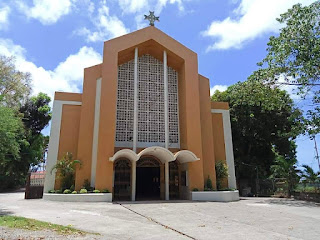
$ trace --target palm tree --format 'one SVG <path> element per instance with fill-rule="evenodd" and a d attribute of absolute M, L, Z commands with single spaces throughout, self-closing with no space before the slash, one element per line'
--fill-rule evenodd
<path fill-rule="evenodd" d="M 303 182 L 306 183 L 310 183 L 314 186 L 315 183 L 320 182 L 320 171 L 316 172 L 309 166 L 307 165 L 302 165 L 302 166 L 304 169 L 301 176 L 303 177 Z"/>
<path fill-rule="evenodd" d="M 61 186 L 63 190 L 66 189 L 70 189 L 71 186 L 74 185 L 74 181 L 75 181 L 74 177 L 75 175 L 76 165 L 79 164 L 81 168 L 81 161 L 79 160 L 73 160 L 73 156 L 72 153 L 68 152 L 52 167 L 51 172 L 52 175 L 53 170 L 57 169 L 58 178 L 61 178 Z"/>
<path fill-rule="evenodd" d="M 288 196 L 290 196 L 294 190 L 295 187 L 299 181 L 300 177 L 299 178 L 299 173 L 301 173 L 301 171 L 297 169 L 297 159 L 294 157 L 289 157 L 285 158 L 284 156 L 280 155 L 277 153 L 275 153 L 275 164 L 271 166 L 271 170 L 272 174 L 269 178 L 282 178 L 286 179 L 288 186 L 288 193 L 287 191 Z"/>

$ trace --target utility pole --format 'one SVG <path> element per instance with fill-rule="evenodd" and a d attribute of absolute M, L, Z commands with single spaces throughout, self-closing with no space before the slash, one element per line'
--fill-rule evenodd
<path fill-rule="evenodd" d="M 316 158 L 318 162 L 318 165 L 320 171 L 320 166 L 319 155 L 317 145 L 316 138 L 314 135 L 313 138 L 315 146 L 316 154 Z"/>

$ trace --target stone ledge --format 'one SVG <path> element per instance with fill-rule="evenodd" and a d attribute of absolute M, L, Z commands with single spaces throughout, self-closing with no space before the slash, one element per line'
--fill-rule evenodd
<path fill-rule="evenodd" d="M 237 190 L 233 191 L 194 191 L 190 193 L 191 195 L 191 200 L 196 201 L 203 201 L 222 202 L 226 202 L 237 201 L 240 199 L 239 196 L 239 191 Z"/>
<path fill-rule="evenodd" d="M 112 202 L 112 193 L 100 193 L 80 194 L 64 194 L 48 193 L 44 193 L 43 195 L 43 199 L 46 200 L 52 201 L 71 202 Z"/>

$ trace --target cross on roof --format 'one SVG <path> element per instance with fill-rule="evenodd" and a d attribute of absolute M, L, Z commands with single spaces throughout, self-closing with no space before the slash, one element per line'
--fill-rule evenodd
<path fill-rule="evenodd" d="M 150 11 L 149 10 L 150 14 L 148 15 L 144 15 L 145 19 L 145 20 L 149 20 L 150 23 L 149 24 L 150 26 L 154 26 L 155 21 L 160 21 L 158 16 L 157 18 L 154 14 L 154 12 Z"/>

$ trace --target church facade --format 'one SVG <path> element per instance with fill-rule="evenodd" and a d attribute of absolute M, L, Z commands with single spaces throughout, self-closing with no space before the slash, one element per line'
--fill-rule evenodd
<path fill-rule="evenodd" d="M 54 189 L 59 189 L 59 182 L 52 168 L 67 152 L 72 152 L 74 159 L 81 160 L 81 167 L 76 169 L 75 180 L 75 189 L 79 190 L 85 181 L 89 181 L 92 187 L 99 190 L 108 189 L 112 194 L 114 200 L 190 199 L 190 193 L 194 190 L 202 191 L 208 178 L 216 185 L 215 163 L 220 160 L 228 165 L 228 176 L 224 183 L 225 188 L 236 188 L 231 130 L 229 110 L 227 103 L 211 101 L 209 79 L 199 74 L 197 54 L 184 46 L 155 27 L 151 26 L 141 30 L 104 42 L 103 60 L 101 64 L 84 69 L 83 93 L 55 92 L 44 192 Z"/>

